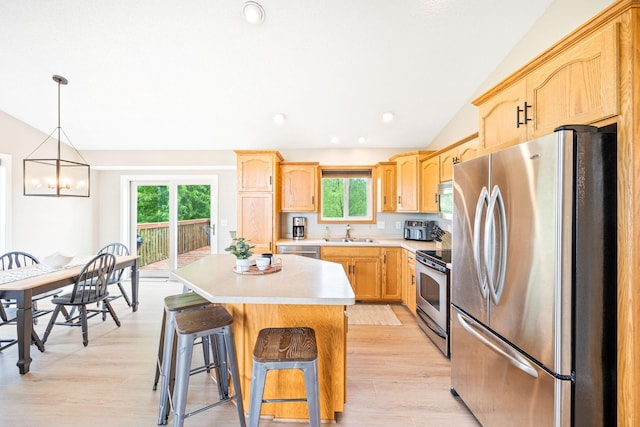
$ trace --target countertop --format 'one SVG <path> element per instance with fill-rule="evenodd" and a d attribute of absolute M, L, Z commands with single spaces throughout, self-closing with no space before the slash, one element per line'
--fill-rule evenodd
<path fill-rule="evenodd" d="M 361 246 L 378 247 L 401 247 L 410 251 L 414 252 L 417 250 L 437 250 L 437 242 L 433 241 L 428 242 L 422 241 L 417 241 L 401 239 L 389 239 L 372 237 L 376 242 L 327 242 L 322 239 L 315 239 L 311 238 L 298 240 L 294 239 L 281 239 L 276 242 L 277 246 L 287 245 L 306 246 L 338 246 L 357 247 Z"/>
<path fill-rule="evenodd" d="M 234 273 L 236 258 L 230 254 L 212 254 L 179 269 L 171 273 L 172 277 L 212 302 L 217 303 L 244 304 L 286 304 L 319 305 L 355 305 L 355 296 L 344 270 L 340 264 L 294 255 L 274 255 L 282 260 L 282 270 L 274 273 L 253 275 Z"/>

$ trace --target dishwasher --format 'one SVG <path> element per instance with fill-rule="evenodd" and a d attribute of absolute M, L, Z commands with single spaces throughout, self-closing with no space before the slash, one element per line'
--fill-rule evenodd
<path fill-rule="evenodd" d="M 291 254 L 303 256 L 313 258 L 320 259 L 320 246 L 304 245 L 279 245 L 278 248 L 278 254 Z"/>

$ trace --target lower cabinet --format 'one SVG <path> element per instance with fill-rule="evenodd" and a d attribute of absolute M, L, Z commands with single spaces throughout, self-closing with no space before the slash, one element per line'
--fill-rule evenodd
<path fill-rule="evenodd" d="M 412 314 L 416 314 L 416 296 L 417 288 L 415 262 L 415 253 L 405 249 L 403 249 L 402 256 L 402 281 L 403 285 L 402 298 L 402 302 L 405 304 Z"/>
<path fill-rule="evenodd" d="M 355 246 L 351 247 L 339 246 L 322 246 L 321 251 L 321 259 L 339 263 L 343 266 L 355 294 L 356 300 L 363 301 L 378 301 L 400 302 L 402 297 L 401 276 L 401 248 L 389 247 L 371 247 Z"/>

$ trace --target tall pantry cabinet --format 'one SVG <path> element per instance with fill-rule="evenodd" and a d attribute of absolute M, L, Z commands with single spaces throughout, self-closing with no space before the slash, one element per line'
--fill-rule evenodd
<path fill-rule="evenodd" d="M 278 185 L 279 164 L 283 159 L 278 151 L 268 151 L 236 150 L 237 181 L 237 237 L 243 237 L 255 246 L 253 253 L 271 253 L 275 251 L 279 231 L 278 210 L 279 202 L 277 189 Z"/>

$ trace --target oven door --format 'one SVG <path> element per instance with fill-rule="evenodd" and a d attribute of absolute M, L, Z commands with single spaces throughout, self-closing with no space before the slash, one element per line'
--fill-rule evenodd
<path fill-rule="evenodd" d="M 448 333 L 449 329 L 448 324 L 448 274 L 429 267 L 418 261 L 416 262 L 417 290 L 416 302 L 418 307 L 426 314 L 441 328 Z"/>

